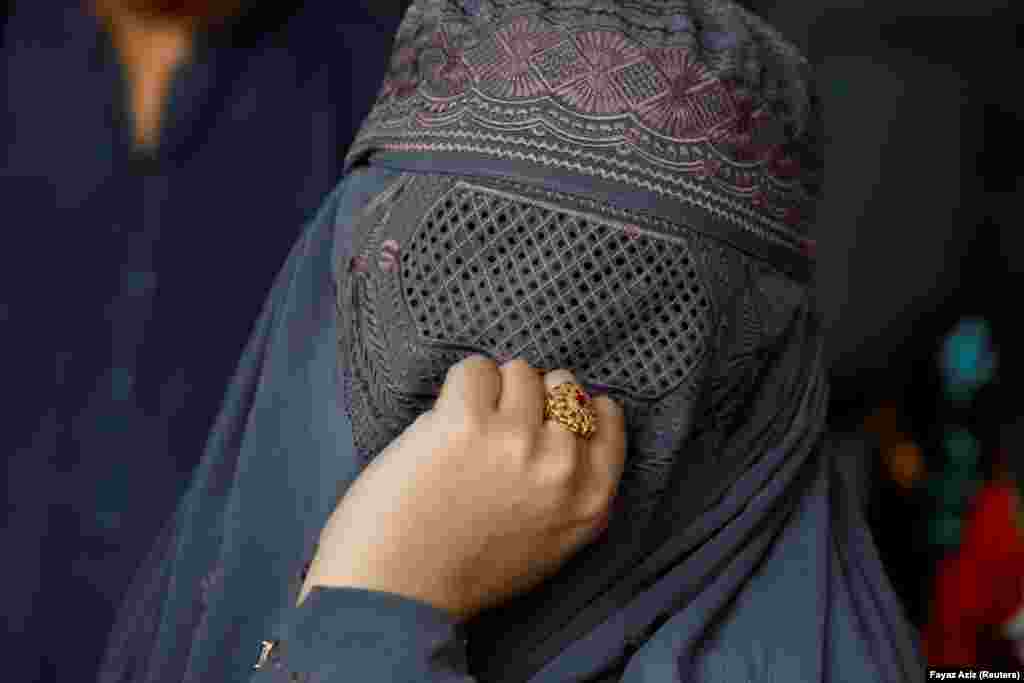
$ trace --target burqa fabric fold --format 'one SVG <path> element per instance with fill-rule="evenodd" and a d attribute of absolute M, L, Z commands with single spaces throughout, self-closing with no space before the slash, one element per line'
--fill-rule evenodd
<path fill-rule="evenodd" d="M 730 2 L 550 2 L 416 2 L 403 23 L 382 92 L 349 157 L 349 173 L 288 259 L 236 376 L 191 488 L 132 590 L 112 639 L 102 681 L 245 680 L 255 642 L 281 631 L 290 614 L 320 527 L 361 468 L 431 404 L 451 364 L 472 353 L 525 358 L 539 368 L 569 367 L 591 391 L 610 394 L 627 409 L 629 452 L 609 531 L 538 588 L 464 624 L 470 673 L 481 681 L 910 681 L 924 677 L 914 633 L 892 591 L 863 518 L 859 477 L 827 447 L 822 334 L 810 279 L 814 206 L 821 196 L 821 114 L 805 60 L 762 21 Z"/>

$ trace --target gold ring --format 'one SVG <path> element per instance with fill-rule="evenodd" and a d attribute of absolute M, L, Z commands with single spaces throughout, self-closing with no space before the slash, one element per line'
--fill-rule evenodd
<path fill-rule="evenodd" d="M 593 407 L 591 398 L 580 384 L 572 382 L 565 382 L 549 390 L 546 395 L 544 416 L 545 420 L 552 419 L 574 433 L 588 439 L 596 430 L 597 415 Z"/>

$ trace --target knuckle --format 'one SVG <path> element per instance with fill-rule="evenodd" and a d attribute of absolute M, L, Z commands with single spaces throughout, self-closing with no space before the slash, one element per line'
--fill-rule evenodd
<path fill-rule="evenodd" d="M 584 520 L 601 519 L 609 512 L 617 495 L 618 481 L 608 476 L 600 473 L 590 477 L 586 485 L 581 488 L 579 499 L 581 513 Z"/>
<path fill-rule="evenodd" d="M 533 452 L 534 448 L 534 441 L 529 431 L 515 425 L 508 429 L 504 438 L 505 450 L 518 460 L 523 461 L 527 460 Z"/>
<path fill-rule="evenodd" d="M 603 522 L 610 513 L 612 508 L 612 497 L 601 494 L 594 494 L 581 499 L 579 517 L 585 524 L 595 524 Z"/>
<path fill-rule="evenodd" d="M 578 465 L 576 459 L 571 452 L 561 449 L 547 453 L 544 458 L 544 469 L 547 482 L 558 489 L 567 489 L 571 487 L 577 476 Z"/>

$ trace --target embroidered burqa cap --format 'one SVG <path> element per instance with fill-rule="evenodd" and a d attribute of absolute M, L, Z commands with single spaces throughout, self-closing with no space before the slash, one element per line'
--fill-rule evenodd
<path fill-rule="evenodd" d="M 822 189 L 822 114 L 807 60 L 764 21 L 730 1 L 468 1 L 416 1 L 400 27 L 380 96 L 348 155 L 349 169 L 367 161 L 401 173 L 355 223 L 348 252 L 336 263 L 344 392 L 358 451 L 367 462 L 432 403 L 451 364 L 471 353 L 524 358 L 541 368 L 569 367 L 592 391 L 611 394 L 627 408 L 630 449 L 609 532 L 537 589 L 466 624 L 471 672 L 486 681 L 582 680 L 601 663 L 606 681 L 620 677 L 638 648 L 662 647 L 681 680 L 818 680 L 863 675 L 869 680 L 904 681 L 919 675 L 912 634 L 885 577 L 859 508 L 860 495 L 824 443 L 826 390 L 820 325 L 810 280 L 814 250 L 810 234 Z"/>
<path fill-rule="evenodd" d="M 433 2 L 415 2 L 400 28 L 380 96 L 348 155 L 349 165 L 375 151 L 402 152 L 434 171 L 466 170 L 541 183 L 555 175 L 563 186 L 599 195 L 743 245 L 784 262 L 813 249 L 807 236 L 821 192 L 822 152 L 821 113 L 806 59 L 764 22 L 731 2 Z"/>

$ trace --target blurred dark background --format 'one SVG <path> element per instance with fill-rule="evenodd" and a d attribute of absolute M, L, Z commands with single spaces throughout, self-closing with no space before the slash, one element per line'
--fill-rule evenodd
<path fill-rule="evenodd" d="M 926 621 L 930 581 L 937 561 L 957 550 L 959 522 L 999 448 L 999 428 L 1021 412 L 1012 389 L 1021 361 L 1017 300 L 1024 268 L 1016 210 L 1020 173 L 1014 163 L 1022 115 L 1017 89 L 1021 30 L 1005 2 L 937 3 L 920 0 L 784 2 L 742 1 L 802 47 L 818 70 L 828 129 L 827 197 L 817 229 L 820 257 L 818 277 L 833 363 L 831 427 L 867 447 L 875 460 L 870 521 L 889 573 L 916 623 Z M 200 87 L 198 114 L 183 114 L 179 129 L 200 121 L 210 130 L 242 120 L 255 122 L 212 162 L 217 175 L 203 180 L 192 208 L 261 236 L 247 247 L 261 263 L 250 304 L 232 320 L 204 322 L 207 332 L 224 325 L 222 359 L 237 357 L 260 301 L 300 227 L 340 176 L 340 159 L 376 93 L 393 31 L 407 2 L 375 0 L 337 3 L 308 0 L 292 9 L 266 11 L 234 28 L 232 50 L 213 51 L 229 85 Z M 202 452 L 195 442 L 208 425 L 201 416 L 182 434 L 167 467 L 149 468 L 141 451 L 86 465 L 39 456 L 62 437 L 59 414 L 46 403 L 47 388 L 25 356 L 57 355 L 56 386 L 70 386 L 67 375 L 89 378 L 118 365 L 110 359 L 75 365 L 66 352 L 28 339 L 7 355 L 5 374 L 39 390 L 11 397 L 6 425 L 21 430 L 9 442 L 4 539 L 10 571 L 5 573 L 7 640 L 24 644 L 24 674 L 11 680 L 68 680 L 65 672 L 90 670 L 101 638 L 85 639 L 81 650 L 67 644 L 74 632 L 108 630 L 123 583 L 180 493 Z M 0 314 L 7 340 L 22 324 L 44 336 L 75 338 L 74 315 L 60 314 L 63 327 L 41 321 L 30 293 L 38 285 L 39 301 L 56 306 L 100 274 L 83 269 L 80 257 L 116 247 L 54 232 L 55 225 L 87 230 L 89 180 L 70 178 L 82 198 L 67 195 L 59 168 L 96 163 L 85 104 L 95 95 L 57 55 L 71 61 L 81 23 L 79 6 L 37 0 L 7 4 L 3 37 L 5 110 L 0 110 L 2 224 L 13 245 L 2 260 L 5 295 Z M 173 195 L 174 176 L 217 145 L 185 136 L 159 155 L 125 155 L 124 182 L 147 197 L 137 211 L 154 211 Z M 150 380 L 149 401 L 167 411 L 188 394 L 166 388 L 189 373 L 224 373 L 210 363 L 180 370 L 164 367 Z M 973 438 L 975 458 L 950 479 L 950 434 L 965 431 Z M 220 270 L 190 272 L 186 290 L 198 296 L 216 280 L 239 242 L 224 240 Z M 955 395 L 949 389 L 950 362 L 969 375 L 988 354 L 998 363 Z M 113 285 L 127 310 L 147 289 L 144 277 Z M 51 625 L 78 595 L 83 611 L 64 632 Z M 194 246 L 153 238 L 166 254 L 188 259 Z M 289 206 L 265 207 L 249 200 L 259 194 L 287 194 Z M 184 342 L 157 347 L 162 355 L 206 354 Z M 151 502 L 149 516 L 133 517 L 129 489 Z M 95 128 L 116 126 L 117 116 L 108 111 Z M 30 114 L 25 98 L 38 97 L 39 117 Z M 298 187 L 279 184 L 290 167 Z M 173 219 L 183 224 L 194 222 L 186 210 Z M 45 119 L 47 127 L 34 134 L 34 118 Z M 40 276 L 40 250 L 51 274 Z M 105 166 L 95 177 L 120 177 Z M 99 411 L 95 425 L 117 413 Z M 230 208 L 250 201 L 251 213 Z M 295 73 L 276 84 L 282 68 Z M 232 106 L 246 113 L 223 118 Z M 64 587 L 69 572 L 79 580 Z M 110 452 L 127 447 L 110 441 Z"/>
<path fill-rule="evenodd" d="M 958 549 L 960 527 L 971 497 L 1004 447 L 1013 458 L 1019 445 L 999 443 L 1000 427 L 1020 416 L 1020 405 L 1011 389 L 1020 375 L 1021 343 L 1014 292 L 1019 291 L 1024 267 L 1012 199 L 1018 196 L 1020 174 L 1011 161 L 1022 116 L 1020 100 L 1008 85 L 1006 68 L 1020 63 L 1020 24 L 1009 15 L 1007 2 L 943 3 L 900 1 L 881 3 L 827 0 L 810 4 L 753 1 L 748 4 L 803 46 L 816 67 L 825 104 L 828 135 L 826 201 L 818 229 L 820 260 L 818 278 L 833 360 L 831 422 L 835 430 L 871 435 L 880 449 L 870 521 L 891 578 L 917 624 L 926 622 L 935 564 Z M 947 389 L 941 353 L 955 327 L 963 320 L 981 321 L 984 339 L 974 341 L 999 356 L 993 378 L 954 400 Z M 963 430 L 975 440 L 975 460 L 953 473 L 954 436 Z M 962 348 L 960 361 L 971 365 L 971 351 Z"/>

